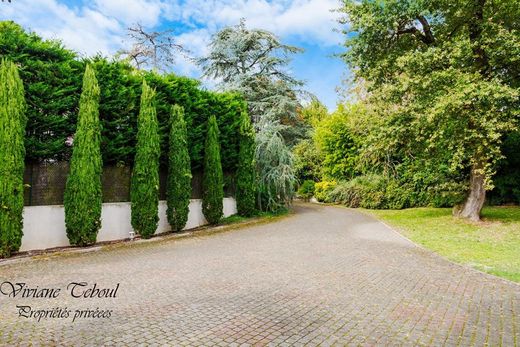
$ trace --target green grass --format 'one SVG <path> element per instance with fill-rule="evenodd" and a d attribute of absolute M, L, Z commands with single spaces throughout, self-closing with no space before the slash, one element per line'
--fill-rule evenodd
<path fill-rule="evenodd" d="M 409 239 L 455 262 L 473 267 L 482 271 L 520 283 L 520 207 L 488 207 L 483 209 L 483 223 L 474 223 L 452 217 L 451 209 L 427 208 L 407 209 L 398 211 L 390 210 L 368 211 L 373 215 L 393 226 Z"/>
<path fill-rule="evenodd" d="M 238 223 L 246 221 L 254 218 L 261 219 L 269 219 L 285 215 L 289 213 L 289 209 L 281 209 L 275 212 L 259 212 L 253 216 L 251 217 L 244 217 L 240 216 L 237 214 L 224 218 L 219 222 L 219 225 L 226 225 Z"/>

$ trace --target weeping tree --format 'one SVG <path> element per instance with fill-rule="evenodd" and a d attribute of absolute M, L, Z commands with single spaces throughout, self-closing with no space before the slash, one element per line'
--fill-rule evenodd
<path fill-rule="evenodd" d="M 151 88 L 143 80 L 140 110 L 138 118 L 138 127 L 136 153 L 131 181 L 131 221 L 133 229 L 144 238 L 151 238 L 157 229 L 158 224 L 159 180 L 160 141 L 158 133 L 158 124 L 155 105 L 155 91 Z"/>
<path fill-rule="evenodd" d="M 256 136 L 256 148 L 255 157 L 258 174 L 258 199 L 260 210 L 278 211 L 281 208 L 289 206 L 294 195 L 294 188 L 296 180 L 293 155 L 289 148 L 285 145 L 281 132 L 284 127 L 275 121 L 264 121 L 262 124 L 262 130 Z"/>
<path fill-rule="evenodd" d="M 167 219 L 173 231 L 181 231 L 185 226 L 188 220 L 189 206 L 191 194 L 191 178 L 192 178 L 188 148 L 187 137 L 187 131 L 184 119 L 184 110 L 181 106 L 175 105 L 172 108 L 171 114 L 169 140 L 169 159 L 167 183 Z"/>
<path fill-rule="evenodd" d="M 0 191 L 0 258 L 9 256 L 20 249 L 23 232 L 23 222 L 24 190 L 23 181 L 25 152 L 24 141 L 25 128 L 27 120 L 25 114 L 26 106 L 24 96 L 24 89 L 15 64 L 1 59 L 0 64 Z"/>
<path fill-rule="evenodd" d="M 241 93 L 247 101 L 248 111 L 257 134 L 255 152 L 258 184 L 264 188 L 262 196 L 268 196 L 267 203 L 260 203 L 261 208 L 286 205 L 294 191 L 292 187 L 296 181 L 287 181 L 295 178 L 291 155 L 287 144 L 294 143 L 307 132 L 301 126 L 301 119 L 298 115 L 299 102 L 298 97 L 302 83 L 294 78 L 287 70 L 291 55 L 300 52 L 299 48 L 283 44 L 272 32 L 256 29 L 248 29 L 243 19 L 238 25 L 224 28 L 212 37 L 209 55 L 199 61 L 206 77 L 220 79 L 220 88 Z M 277 153 L 282 156 L 282 160 L 273 160 L 272 153 L 263 150 L 273 149 L 269 143 L 276 144 Z M 277 180 L 272 175 L 276 172 L 285 172 Z M 284 192 L 279 191 L 285 186 Z"/>
<path fill-rule="evenodd" d="M 238 214 L 242 216 L 252 216 L 255 212 L 256 189 L 255 166 L 255 133 L 247 113 L 242 111 L 239 138 L 239 150 L 238 167 L 236 175 L 236 201 Z"/>
<path fill-rule="evenodd" d="M 211 224 L 217 224 L 223 216 L 223 200 L 224 196 L 223 185 L 223 173 L 221 163 L 219 138 L 217 121 L 215 116 L 211 116 L 208 121 L 205 145 L 205 149 L 203 173 L 203 186 L 202 207 L 203 213 L 207 221 Z"/>
<path fill-rule="evenodd" d="M 71 245 L 83 246 L 95 243 L 98 232 L 101 226 L 102 192 L 101 180 L 102 166 L 100 147 L 100 138 L 99 103 L 100 91 L 94 70 L 88 64 L 84 73 L 82 93 L 80 100 L 78 120 L 74 140 L 73 151 L 70 166 L 70 170 L 64 194 L 64 200 L 66 231 Z"/>

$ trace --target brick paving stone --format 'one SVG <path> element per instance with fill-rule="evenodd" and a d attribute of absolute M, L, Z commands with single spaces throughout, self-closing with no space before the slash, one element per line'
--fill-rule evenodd
<path fill-rule="evenodd" d="M 0 281 L 23 282 L 32 287 L 64 289 L 69 282 L 86 282 L 103 287 L 120 285 L 117 298 L 75 299 L 64 292 L 56 299 L 0 297 L 0 346 L 7 346 L 135 346 L 139 345 L 162 346 L 396 346 L 520 346 L 520 286 L 449 262 L 414 245 L 372 218 L 355 211 L 341 208 L 302 204 L 296 206 L 294 215 L 274 223 L 254 226 L 219 234 L 108 248 L 97 252 L 58 256 L 52 255 L 0 266 Z M 38 322 L 33 318 L 18 317 L 16 305 L 26 305 L 38 310 L 64 306 L 71 310 L 98 309 L 114 310 L 109 319 L 44 319 Z"/>

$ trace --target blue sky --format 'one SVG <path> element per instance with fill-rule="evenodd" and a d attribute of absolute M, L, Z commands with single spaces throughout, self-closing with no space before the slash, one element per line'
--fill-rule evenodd
<path fill-rule="evenodd" d="M 173 29 L 177 37 L 177 41 L 190 50 L 194 56 L 204 56 L 207 52 L 207 45 L 212 35 L 224 26 L 237 24 L 241 18 L 245 18 L 249 27 L 267 29 L 278 35 L 283 42 L 304 48 L 305 52 L 295 57 L 289 68 L 297 78 L 305 81 L 307 90 L 316 95 L 332 110 L 336 104 L 338 96 L 335 90 L 347 70 L 345 64 L 333 55 L 342 51 L 342 35 L 332 30 L 340 28 L 336 21 L 338 14 L 330 10 L 340 7 L 340 0 L 136 0 L 13 0 L 12 3 L 0 2 L 0 20 L 12 20 L 46 38 L 60 39 L 68 47 L 83 55 L 91 55 L 99 52 L 108 56 L 129 45 L 126 35 L 126 28 L 138 22 L 149 29 L 162 30 L 166 28 Z M 200 70 L 188 60 L 180 58 L 174 68 L 175 73 L 200 78 Z M 207 80 L 206 85 L 211 88 L 212 82 Z"/>

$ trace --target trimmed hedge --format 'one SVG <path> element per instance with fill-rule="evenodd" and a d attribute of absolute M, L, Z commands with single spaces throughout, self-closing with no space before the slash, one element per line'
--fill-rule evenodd
<path fill-rule="evenodd" d="M 73 52 L 64 48 L 60 42 L 55 40 L 44 40 L 35 34 L 25 32 L 21 26 L 9 21 L 0 21 L 0 55 L 9 59 L 21 67 L 20 72 L 27 95 L 27 111 L 28 121 L 25 142 L 28 161 L 56 160 L 61 161 L 70 159 L 71 149 L 66 143 L 66 139 L 76 131 L 77 111 L 82 84 L 82 77 L 86 64 L 90 63 L 95 70 L 99 86 L 101 90 L 99 107 L 101 128 L 101 151 L 104 164 L 124 164 L 130 166 L 134 163 L 137 138 L 137 127 L 142 79 L 146 80 L 148 85 L 156 90 L 156 109 L 159 126 L 161 153 L 161 165 L 166 167 L 168 163 L 168 143 L 171 106 L 176 104 L 184 108 L 184 116 L 188 132 L 188 144 L 192 170 L 201 169 L 203 165 L 206 124 L 211 114 L 216 116 L 221 136 L 222 167 L 227 172 L 235 172 L 238 164 L 239 140 L 236 135 L 239 131 L 241 115 L 246 110 L 242 96 L 230 93 L 219 93 L 203 90 L 197 80 L 173 75 L 159 75 L 153 72 L 136 71 L 131 65 L 122 61 L 115 61 L 100 57 L 81 59 Z"/>
<path fill-rule="evenodd" d="M 101 227 L 102 190 L 101 185 L 102 162 L 100 150 L 99 99 L 100 92 L 94 70 L 88 64 L 84 74 L 84 83 L 80 103 L 77 128 L 73 143 L 73 151 L 64 196 L 65 219 L 67 236 L 71 245 L 85 246 L 95 243 L 98 232 Z"/>
<path fill-rule="evenodd" d="M 7 257 L 20 249 L 23 232 L 24 187 L 23 182 L 25 149 L 24 144 L 24 136 L 27 118 L 25 114 L 26 106 L 24 96 L 24 88 L 15 64 L 2 59 L 0 63 L 0 258 Z"/>

